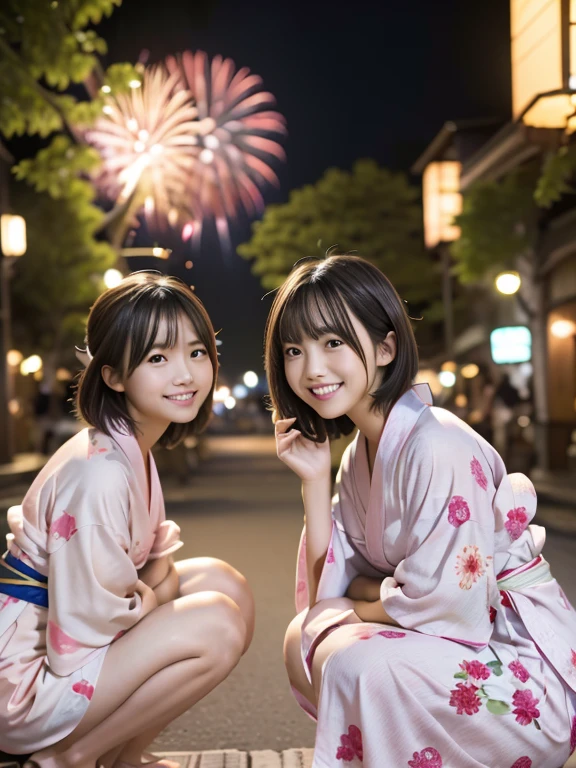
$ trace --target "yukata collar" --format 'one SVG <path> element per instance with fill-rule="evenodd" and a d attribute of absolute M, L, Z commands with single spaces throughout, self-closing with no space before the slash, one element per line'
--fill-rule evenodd
<path fill-rule="evenodd" d="M 111 430 L 110 434 L 112 438 L 118 445 L 127 458 L 134 472 L 138 486 L 143 490 L 143 495 L 146 500 L 147 508 L 151 508 L 157 480 L 157 474 L 154 460 L 151 451 L 148 452 L 147 457 L 149 463 L 150 475 L 150 483 L 149 485 L 143 456 L 137 441 L 136 437 L 128 433 L 115 430 Z M 146 497 L 146 489 L 149 491 Z"/>
<path fill-rule="evenodd" d="M 393 477 L 404 445 L 423 412 L 432 402 L 432 394 L 428 384 L 416 384 L 401 396 L 391 410 L 381 435 L 372 474 L 366 519 L 365 535 L 367 551 L 376 565 L 386 568 L 388 564 L 382 550 L 383 535 L 386 525 L 387 479 Z M 364 445 L 362 460 L 368 473 L 366 449 Z"/>

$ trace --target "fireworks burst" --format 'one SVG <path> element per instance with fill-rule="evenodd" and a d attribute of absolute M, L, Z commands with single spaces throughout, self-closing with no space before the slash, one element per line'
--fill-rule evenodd
<path fill-rule="evenodd" d="M 284 150 L 271 135 L 280 136 L 286 133 L 284 117 L 270 108 L 274 102 L 273 95 L 261 90 L 262 80 L 245 68 L 236 71 L 233 61 L 216 56 L 210 63 L 206 54 L 186 52 L 178 58 L 169 57 L 164 65 L 157 65 L 145 71 L 141 88 L 124 95 L 108 98 L 103 115 L 86 135 L 88 142 L 98 148 L 103 158 L 100 174 L 95 180 L 103 194 L 121 204 L 132 198 L 137 212 L 143 208 L 148 221 L 153 224 L 181 228 L 183 239 L 199 236 L 203 219 L 214 218 L 221 238 L 227 238 L 228 224 L 241 209 L 252 216 L 264 207 L 260 186 L 279 183 L 270 163 L 285 158 Z"/>

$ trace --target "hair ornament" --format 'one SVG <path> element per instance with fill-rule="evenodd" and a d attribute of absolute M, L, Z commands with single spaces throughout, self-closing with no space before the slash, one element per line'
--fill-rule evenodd
<path fill-rule="evenodd" d="M 83 364 L 86 369 L 93 358 L 93 357 L 87 345 L 85 349 L 82 349 L 78 347 L 75 347 L 75 355 L 78 360 Z"/>

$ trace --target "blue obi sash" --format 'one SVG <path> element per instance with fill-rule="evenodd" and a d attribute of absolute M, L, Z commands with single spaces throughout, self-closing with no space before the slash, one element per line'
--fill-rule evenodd
<path fill-rule="evenodd" d="M 0 559 L 0 593 L 43 607 L 48 609 L 48 590 L 47 586 L 48 578 L 22 562 L 7 551 Z"/>

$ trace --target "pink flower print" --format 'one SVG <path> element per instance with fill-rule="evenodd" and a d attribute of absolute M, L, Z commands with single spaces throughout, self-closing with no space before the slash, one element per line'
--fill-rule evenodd
<path fill-rule="evenodd" d="M 350 725 L 347 734 L 342 734 L 340 738 L 341 744 L 338 748 L 336 755 L 336 759 L 351 762 L 356 755 L 361 762 L 363 759 L 363 752 L 362 737 L 360 729 L 354 725 Z"/>
<path fill-rule="evenodd" d="M 442 768 L 443 764 L 441 756 L 437 750 L 432 747 L 425 747 L 420 753 L 416 752 L 413 755 L 413 760 L 407 762 L 410 768 Z"/>
<path fill-rule="evenodd" d="M 453 496 L 449 503 L 449 509 L 448 520 L 456 529 L 469 520 L 470 516 L 470 512 L 469 507 L 465 499 L 461 496 Z"/>
<path fill-rule="evenodd" d="M 478 687 L 470 683 L 458 683 L 455 690 L 449 691 L 451 695 L 449 705 L 457 708 L 457 714 L 463 714 L 472 715 L 478 712 L 482 702 L 476 694 Z"/>
<path fill-rule="evenodd" d="M 574 668 L 576 668 L 576 650 L 575 652 L 572 648 L 571 651 L 571 662 Z"/>
<path fill-rule="evenodd" d="M 510 767 L 513 768 L 532 768 L 532 760 L 526 756 L 522 756 Z"/>
<path fill-rule="evenodd" d="M 481 464 L 477 458 L 473 457 L 471 461 L 470 466 L 471 472 L 474 477 L 476 482 L 483 490 L 487 490 L 488 484 L 486 476 L 484 472 Z"/>
<path fill-rule="evenodd" d="M 307 588 L 306 581 L 303 580 L 299 580 L 297 586 L 297 594 L 300 596 L 304 594 L 305 594 Z"/>
<path fill-rule="evenodd" d="M 55 520 L 53 520 L 50 526 L 50 535 L 56 539 L 63 538 L 67 541 L 77 532 L 75 517 L 64 511 L 61 516 Z"/>
<path fill-rule="evenodd" d="M 53 621 L 48 621 L 48 629 L 49 641 L 54 650 L 60 655 L 68 654 L 76 652 L 81 646 L 77 641 L 66 633 Z"/>
<path fill-rule="evenodd" d="M 94 691 L 94 686 L 90 684 L 87 680 L 83 679 L 81 681 L 77 682 L 72 686 L 72 690 L 76 693 L 85 697 L 90 701 L 92 698 Z"/>
<path fill-rule="evenodd" d="M 530 679 L 530 675 L 522 663 L 516 660 L 508 665 L 513 675 L 523 683 L 526 683 Z"/>
<path fill-rule="evenodd" d="M 515 691 L 512 698 L 515 708 L 512 713 L 516 715 L 516 721 L 524 726 L 529 725 L 532 721 L 540 716 L 540 713 L 536 706 L 540 700 L 535 698 L 529 689 Z"/>
<path fill-rule="evenodd" d="M 572 720 L 571 732 L 570 737 L 570 755 L 572 755 L 576 749 L 576 716 L 574 716 Z"/>
<path fill-rule="evenodd" d="M 11 596 L 6 596 L 4 595 L 2 600 L 0 603 L 0 611 L 1 611 L 5 608 L 11 603 L 18 603 L 19 601 L 18 599 Z"/>
<path fill-rule="evenodd" d="M 476 660 L 471 661 L 464 661 L 459 667 L 468 674 L 472 678 L 479 680 L 485 680 L 489 678 L 491 674 L 490 669 L 484 664 Z"/>
<path fill-rule="evenodd" d="M 402 638 L 406 637 L 406 633 L 388 630 L 378 631 L 377 634 L 383 637 L 390 639 Z"/>
<path fill-rule="evenodd" d="M 483 559 L 476 545 L 469 545 L 464 547 L 461 553 L 457 556 L 456 571 L 457 575 L 461 577 L 459 587 L 466 590 L 470 589 L 485 573 L 485 569 Z"/>
<path fill-rule="evenodd" d="M 326 564 L 331 564 L 335 562 L 334 552 L 332 547 L 329 547 L 326 557 Z"/>
<path fill-rule="evenodd" d="M 507 512 L 508 521 L 505 523 L 505 527 L 509 534 L 512 540 L 517 540 L 521 535 L 527 526 L 528 522 L 528 518 L 525 507 L 518 507 Z"/>

